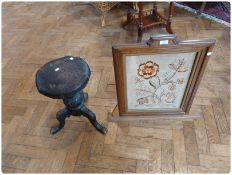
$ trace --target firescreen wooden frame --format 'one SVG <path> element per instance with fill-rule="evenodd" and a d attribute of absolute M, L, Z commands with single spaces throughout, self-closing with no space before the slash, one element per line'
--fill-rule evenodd
<path fill-rule="evenodd" d="M 208 40 L 187 40 L 183 41 L 177 40 L 175 34 L 171 35 L 157 35 L 151 36 L 150 40 L 144 43 L 129 44 L 117 45 L 113 45 L 112 49 L 114 65 L 115 77 L 117 93 L 118 105 L 118 112 L 120 116 L 145 116 L 158 115 L 156 116 L 165 115 L 183 115 L 188 114 L 192 103 L 196 93 L 210 56 L 212 54 L 212 50 L 216 40 L 206 39 Z M 170 109 L 147 110 L 133 111 L 128 111 L 127 102 L 126 85 L 125 76 L 126 72 L 125 67 L 125 56 L 130 55 L 135 55 L 162 54 L 183 53 L 187 53 L 189 52 L 196 52 L 196 57 L 194 58 L 194 62 L 191 71 L 181 104 L 180 108 L 176 110 Z M 164 45 L 161 43 L 166 43 Z"/>

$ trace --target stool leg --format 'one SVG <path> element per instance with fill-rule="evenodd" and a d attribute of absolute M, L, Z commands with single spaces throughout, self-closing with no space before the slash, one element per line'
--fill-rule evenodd
<path fill-rule="evenodd" d="M 64 108 L 57 112 L 56 117 L 59 122 L 59 124 L 51 128 L 51 132 L 52 134 L 56 134 L 58 132 L 64 127 L 65 123 L 66 116 L 67 117 L 69 117 L 71 115 L 68 109 L 66 108 Z"/>
<path fill-rule="evenodd" d="M 107 133 L 107 129 L 98 123 L 96 119 L 96 115 L 90 110 L 85 106 L 84 105 L 81 109 L 81 112 L 83 116 L 87 117 L 92 124 L 97 130 L 103 134 L 106 134 Z"/>

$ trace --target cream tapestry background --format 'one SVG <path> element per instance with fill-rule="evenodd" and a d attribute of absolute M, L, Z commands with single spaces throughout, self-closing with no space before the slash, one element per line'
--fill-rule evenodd
<path fill-rule="evenodd" d="M 174 53 L 170 54 L 147 55 L 135 56 L 125 56 L 126 81 L 127 101 L 128 111 L 135 110 L 151 110 L 169 108 L 179 108 L 182 100 L 189 77 L 196 53 Z"/>

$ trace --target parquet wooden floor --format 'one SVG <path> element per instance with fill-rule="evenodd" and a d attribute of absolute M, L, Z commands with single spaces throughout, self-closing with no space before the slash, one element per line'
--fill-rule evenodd
<path fill-rule="evenodd" d="M 2 7 L 2 52 L 2 171 L 6 173 L 20 172 L 35 173 L 41 172 L 100 173 L 133 172 L 153 173 L 206 172 L 225 173 L 230 171 L 230 38 L 230 28 L 205 19 L 197 19 L 192 14 L 176 8 L 173 19 L 173 29 L 180 39 L 216 38 L 217 42 L 192 107 L 191 114 L 198 114 L 204 117 L 198 120 L 174 121 L 144 121 L 122 122 L 113 123 L 107 121 L 107 112 L 111 111 L 116 104 L 116 95 L 111 48 L 112 43 L 130 43 L 136 41 L 137 31 L 125 31 L 119 26 L 126 17 L 126 9 L 121 6 L 113 9 L 107 17 L 106 25 L 103 29 L 100 24 L 100 18 L 97 11 L 91 6 L 84 3 L 58 2 L 3 2 Z M 49 134 L 50 126 L 56 124 L 55 114 L 63 105 L 61 101 L 47 98 L 38 93 L 35 86 L 35 74 L 39 67 L 50 60 L 65 55 L 77 55 L 86 59 L 92 69 L 92 75 L 88 85 L 85 90 L 89 93 L 89 100 L 87 104 L 97 115 L 98 120 L 108 127 L 109 133 L 105 136 L 98 134 L 85 118 L 72 117 L 67 119 L 66 127 L 59 133 L 55 135 Z M 144 39 L 148 39 L 148 34 L 159 31 L 155 29 L 144 35 Z M 160 4 L 161 10 L 166 9 L 167 4 Z"/>

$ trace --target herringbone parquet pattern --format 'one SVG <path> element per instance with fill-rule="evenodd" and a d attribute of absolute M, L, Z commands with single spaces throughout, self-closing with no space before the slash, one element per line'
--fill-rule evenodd
<path fill-rule="evenodd" d="M 130 43 L 136 41 L 137 31 L 125 31 L 119 25 L 126 17 L 126 10 L 121 7 L 115 7 L 107 17 L 106 25 L 103 29 L 100 24 L 100 18 L 95 9 L 85 3 L 27 2 L 4 2 L 2 6 L 2 31 L 3 35 L 2 80 L 2 135 L 3 139 L 2 148 L 2 172 L 30 172 L 34 173 L 43 172 L 73 172 L 77 173 L 88 172 L 94 173 L 138 172 L 148 173 L 210 172 L 221 173 L 230 171 L 230 52 L 230 28 L 204 19 L 197 19 L 191 14 L 179 9 L 175 10 L 173 21 L 173 29 L 180 39 L 214 38 L 218 40 L 191 110 L 191 114 L 198 114 L 204 117 L 198 120 L 174 121 L 147 121 L 119 122 L 115 123 L 107 121 L 107 112 L 111 111 L 117 103 L 111 50 L 112 43 Z M 51 135 L 49 131 L 51 126 L 56 123 L 55 114 L 63 105 L 61 101 L 47 98 L 37 92 L 34 81 L 35 74 L 40 66 L 52 59 L 64 55 L 75 55 L 86 59 L 92 69 L 92 75 L 86 90 L 89 94 L 88 106 L 96 113 L 99 121 L 108 127 L 109 132 L 105 137 L 94 130 L 85 118 L 72 117 L 67 119 L 66 127 L 56 135 Z M 161 4 L 161 10 L 166 9 L 166 4 Z M 144 39 L 148 39 L 148 34 L 144 34 Z M 149 33 L 156 33 L 155 29 Z"/>

